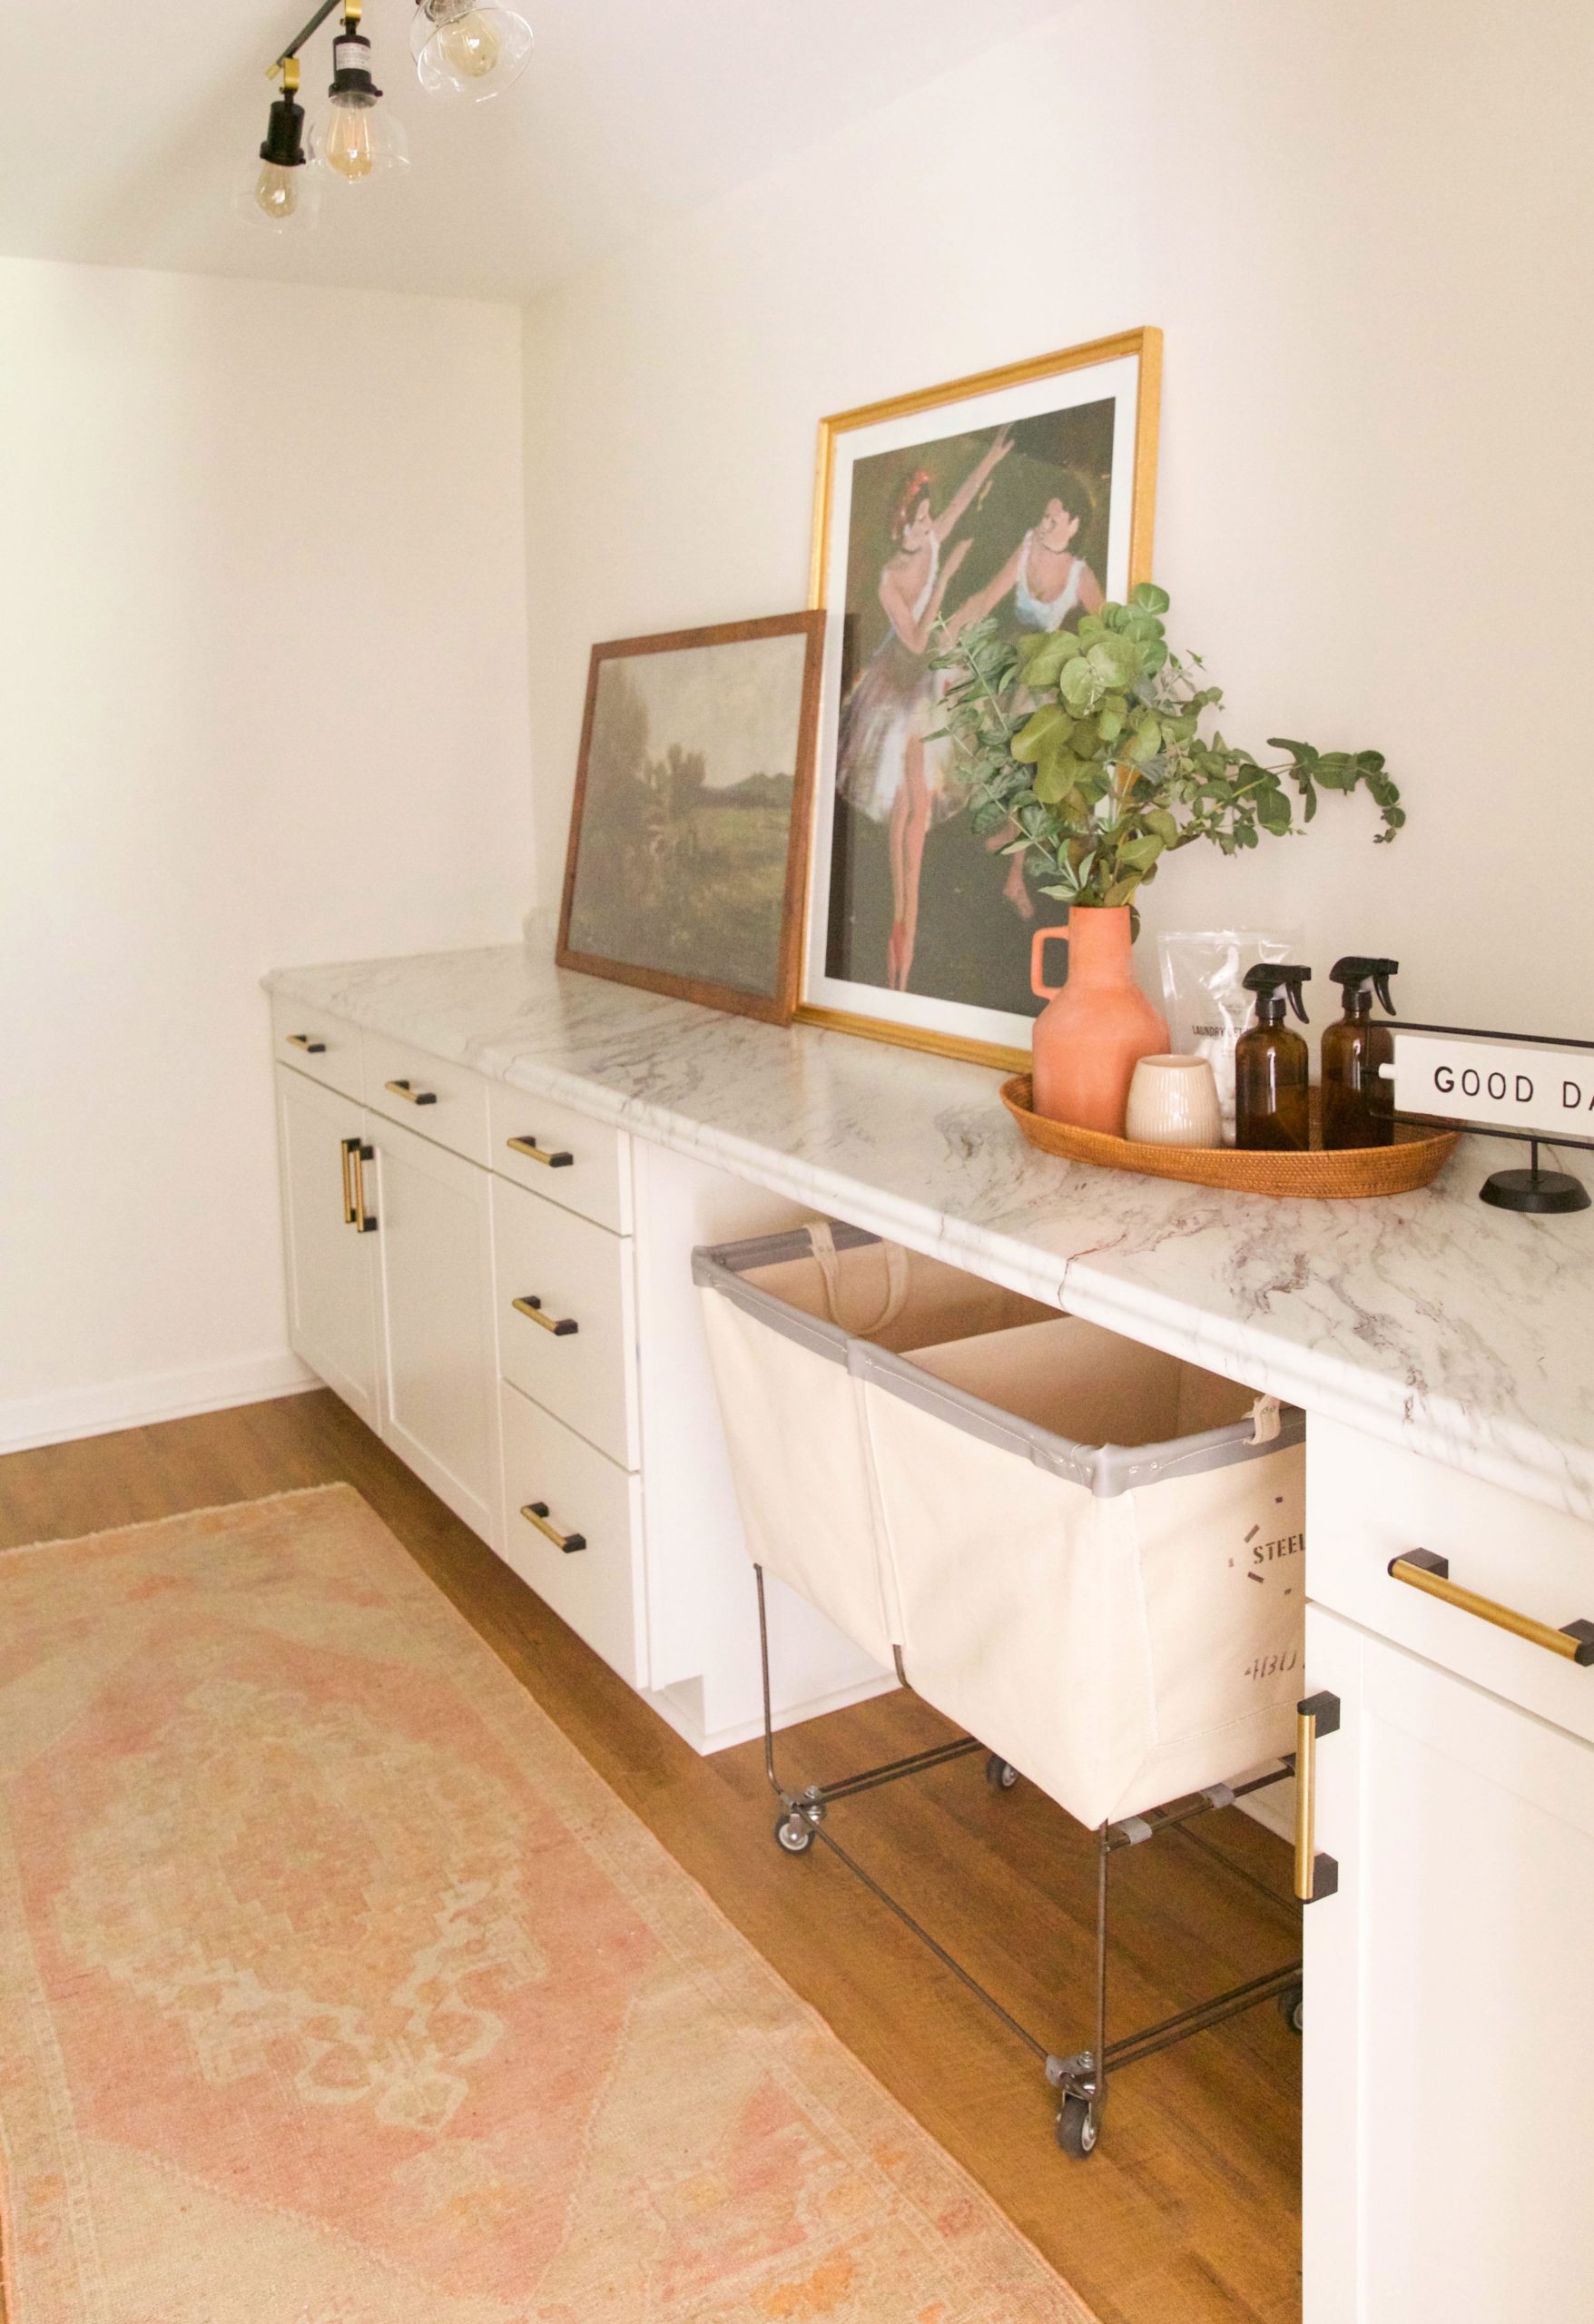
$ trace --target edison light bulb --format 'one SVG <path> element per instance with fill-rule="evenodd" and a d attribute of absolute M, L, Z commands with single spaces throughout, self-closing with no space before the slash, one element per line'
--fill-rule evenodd
<path fill-rule="evenodd" d="M 334 106 L 327 127 L 322 154 L 328 167 L 349 182 L 358 182 L 370 176 L 378 167 L 371 133 L 372 107 Z"/>
<path fill-rule="evenodd" d="M 359 184 L 374 176 L 408 162 L 408 144 L 403 128 L 385 104 L 368 103 L 332 102 L 324 117 L 311 128 L 310 153 L 316 162 L 348 183 Z"/>
<path fill-rule="evenodd" d="M 303 172 L 266 162 L 260 171 L 253 195 L 255 205 L 266 220 L 272 224 L 284 224 L 297 214 L 300 188 L 297 182 Z"/>
<path fill-rule="evenodd" d="M 266 138 L 237 186 L 233 199 L 238 215 L 251 227 L 280 233 L 301 231 L 315 227 L 320 193 L 316 173 L 306 167 L 302 138 L 303 114 L 289 87 L 272 105 Z"/>
<path fill-rule="evenodd" d="M 467 14 L 438 28 L 438 44 L 449 70 L 462 78 L 477 80 L 493 72 L 498 63 L 501 43 L 488 17 L 474 7 Z"/>
<path fill-rule="evenodd" d="M 408 143 L 402 126 L 381 102 L 382 93 L 370 74 L 370 43 L 356 30 L 358 10 L 349 0 L 352 14 L 346 15 L 343 34 L 333 44 L 334 68 L 327 113 L 311 128 L 311 156 L 319 164 L 348 182 L 356 183 L 408 161 Z"/>

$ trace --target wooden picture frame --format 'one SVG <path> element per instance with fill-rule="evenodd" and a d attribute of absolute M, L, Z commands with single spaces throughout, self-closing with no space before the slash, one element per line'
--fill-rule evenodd
<path fill-rule="evenodd" d="M 1062 491 L 1088 502 L 1091 552 L 1057 560 L 1082 569 L 1080 586 L 1118 600 L 1151 575 L 1162 336 L 1148 326 L 867 405 L 820 421 L 811 573 L 811 604 L 829 609 L 799 1020 L 1014 1070 L 1028 1068 L 1029 1028 L 1039 1003 L 1026 996 L 1032 927 L 1067 917 L 1061 907 L 1028 894 L 1020 872 L 991 888 L 945 773 L 925 781 L 935 743 L 928 645 L 917 655 L 886 606 L 889 566 L 913 574 L 907 532 L 928 524 L 933 536 L 922 612 L 965 613 L 1015 565 L 1027 579 L 1024 597 L 1013 584 L 990 608 L 1017 625 L 1058 626 L 1070 615 L 1028 594 L 1032 538 L 1043 539 Z M 917 746 L 919 857 L 895 826 L 910 776 L 890 770 Z M 934 850 L 955 865 L 936 911 L 920 911 L 926 863 Z M 959 994 L 936 990 L 937 950 L 926 947 L 925 921 L 959 932 L 940 955 Z M 922 504 L 905 529 L 894 526 L 903 498 L 922 481 Z M 974 585 L 942 605 L 961 553 Z M 987 1006 L 981 982 L 996 964 L 1006 1005 Z M 1014 546 L 1020 507 L 1035 520 Z M 861 681 L 874 696 L 860 714 Z"/>
<path fill-rule="evenodd" d="M 825 622 L 822 611 L 810 611 L 599 644 L 592 650 L 556 950 L 556 964 L 716 1009 L 788 1024 L 797 1003 Z M 743 759 L 773 753 L 790 763 L 743 769 Z M 695 905 L 704 925 L 687 926 Z"/>

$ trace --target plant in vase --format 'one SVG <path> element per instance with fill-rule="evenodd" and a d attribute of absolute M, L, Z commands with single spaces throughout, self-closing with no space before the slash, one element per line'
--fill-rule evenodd
<path fill-rule="evenodd" d="M 1130 963 L 1133 900 L 1169 854 L 1203 841 L 1231 855 L 1294 830 L 1297 793 L 1304 823 L 1314 817 L 1319 792 L 1366 789 L 1382 812 L 1378 843 L 1392 842 L 1406 818 L 1380 753 L 1323 753 L 1307 743 L 1273 737 L 1266 747 L 1285 756 L 1271 764 L 1202 726 L 1223 699 L 1198 656 L 1171 652 L 1162 621 L 1171 600 L 1149 583 L 1068 630 L 1004 641 L 991 617 L 947 640 L 934 665 L 944 674 L 944 729 L 959 765 L 976 832 L 992 840 L 1008 832 L 1004 852 L 1039 861 L 1041 891 L 1070 904 L 1068 928 L 1038 931 L 1032 942 L 1032 988 L 1049 1001 L 1035 1027 L 1035 1109 L 1049 1118 L 1121 1133 L 1129 1079 L 1138 1058 L 1167 1049 L 1167 1025 L 1136 985 Z M 1069 941 L 1069 980 L 1055 993 L 1040 973 L 1047 941 Z"/>

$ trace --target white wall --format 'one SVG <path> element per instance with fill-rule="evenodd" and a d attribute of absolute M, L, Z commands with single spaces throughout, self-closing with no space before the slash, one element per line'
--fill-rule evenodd
<path fill-rule="evenodd" d="M 1594 1036 L 1594 921 L 1580 678 L 1594 619 L 1594 475 L 1588 417 L 1594 316 L 1585 283 L 1594 212 L 1586 137 L 1594 94 L 1594 15 L 1581 0 L 1126 0 L 1060 9 L 1054 27 L 987 55 L 536 303 L 525 327 L 540 891 L 556 892 L 588 646 L 595 639 L 791 608 L 805 596 L 814 428 L 819 414 L 1147 321 L 1167 334 L 1156 571 L 1174 596 L 1176 639 L 1201 649 L 1230 695 L 1224 731 L 1256 745 L 1275 732 L 1386 751 L 1412 818 L 1396 847 L 1373 850 L 1371 807 L 1329 799 L 1313 832 L 1236 864 L 1186 853 L 1146 898 L 1150 926 L 1295 921 L 1320 980 L 1339 950 L 1395 952 L 1409 1013 Z"/>
<path fill-rule="evenodd" d="M 266 1393 L 300 1375 L 285 1348 L 267 1014 L 256 980 L 269 965 L 513 939 L 529 881 L 518 318 L 508 308 L 12 261 L 0 265 L 0 1445 Z"/>

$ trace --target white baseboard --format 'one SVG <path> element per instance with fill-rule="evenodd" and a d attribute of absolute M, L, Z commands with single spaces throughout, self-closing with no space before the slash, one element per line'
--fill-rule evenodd
<path fill-rule="evenodd" d="M 302 1392 L 323 1384 L 297 1356 L 286 1351 L 210 1365 L 189 1367 L 0 1403 L 0 1454 L 56 1443 Z"/>
<path fill-rule="evenodd" d="M 758 1738 L 763 1733 L 762 1718 L 755 1718 L 711 1732 L 705 1730 L 702 1720 L 702 1691 L 699 1680 L 689 1680 L 662 1690 L 644 1693 L 643 1699 L 702 1757 Z M 811 1700 L 776 1709 L 772 1722 L 777 1731 L 898 1689 L 899 1683 L 894 1675 L 884 1674 Z"/>

